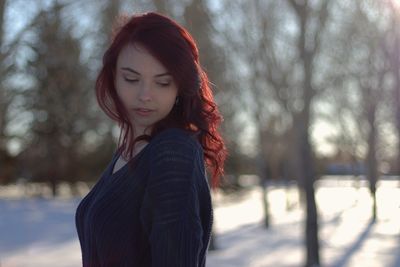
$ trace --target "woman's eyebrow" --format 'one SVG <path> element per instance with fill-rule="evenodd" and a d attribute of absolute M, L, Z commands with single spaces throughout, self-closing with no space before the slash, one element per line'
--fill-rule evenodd
<path fill-rule="evenodd" d="M 131 72 L 135 74 L 139 75 L 141 74 L 137 71 L 129 67 L 121 67 L 121 70 L 123 70 Z M 173 76 L 168 72 L 164 72 L 166 73 L 162 73 L 154 75 L 154 77 L 170 76 Z"/>
<path fill-rule="evenodd" d="M 173 76 L 168 72 L 164 72 L 166 73 L 163 73 L 155 75 L 155 77 L 169 76 Z"/>
<path fill-rule="evenodd" d="M 135 74 L 139 75 L 141 74 L 137 71 L 129 67 L 121 67 L 121 70 L 123 70 L 131 72 Z"/>

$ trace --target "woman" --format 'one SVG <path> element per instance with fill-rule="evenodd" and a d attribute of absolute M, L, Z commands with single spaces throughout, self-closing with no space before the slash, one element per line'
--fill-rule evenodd
<path fill-rule="evenodd" d="M 193 39 L 185 29 L 169 18 L 156 13 L 147 13 L 125 19 L 116 32 L 110 46 L 103 56 L 103 66 L 96 81 L 96 93 L 99 104 L 106 114 L 120 124 L 121 132 L 117 149 L 109 165 L 97 183 L 79 205 L 76 212 L 76 225 L 81 247 L 83 266 L 126 266 L 133 267 L 146 266 L 161 267 L 165 266 L 178 267 L 204 266 L 212 225 L 212 209 L 210 193 L 205 171 L 205 164 L 212 173 L 212 183 L 215 187 L 222 173 L 226 152 L 223 141 L 217 129 L 221 118 L 213 99 L 207 76 L 200 66 L 198 50 Z"/>

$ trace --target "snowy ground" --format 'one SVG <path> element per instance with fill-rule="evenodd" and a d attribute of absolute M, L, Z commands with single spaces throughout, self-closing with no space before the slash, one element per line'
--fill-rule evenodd
<path fill-rule="evenodd" d="M 319 184 L 316 194 L 320 216 L 320 228 L 321 262 L 324 267 L 400 267 L 400 190 L 398 181 L 382 181 L 377 192 L 378 204 L 378 220 L 375 224 L 370 224 L 371 202 L 366 186 L 356 189 L 350 183 L 324 182 Z M 269 199 L 271 203 L 271 228 L 267 230 L 262 226 L 261 192 L 256 187 L 235 198 L 218 194 L 214 196 L 215 204 L 215 228 L 217 235 L 217 250 L 208 252 L 207 267 L 301 267 L 304 261 L 303 235 L 304 237 L 303 213 L 298 205 L 298 196 L 295 188 L 291 188 L 287 195 L 282 187 L 272 186 L 269 190 Z M 72 267 L 81 266 L 80 251 L 74 224 L 74 211 L 80 199 L 62 199 L 52 200 L 40 198 L 20 199 L 5 198 L 1 191 L 6 189 L 0 187 L 0 227 L 0 267 Z M 288 202 L 290 210 L 285 209 Z"/>

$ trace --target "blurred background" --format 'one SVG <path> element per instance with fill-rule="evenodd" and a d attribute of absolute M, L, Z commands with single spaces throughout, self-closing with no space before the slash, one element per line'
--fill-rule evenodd
<path fill-rule="evenodd" d="M 329 266 L 400 267 L 400 51 L 400 0 L 369 0 L 357 1 L 335 0 L 143 0 L 0 0 L 0 267 L 81 266 L 80 249 L 75 230 L 74 215 L 77 204 L 93 185 L 107 166 L 116 147 L 119 131 L 117 125 L 103 114 L 96 102 L 94 83 L 117 14 L 156 11 L 169 15 L 189 29 L 199 45 L 201 61 L 213 84 L 216 100 L 224 117 L 222 129 L 229 151 L 225 175 L 221 188 L 213 192 L 215 218 L 214 233 L 207 260 L 210 267 Z"/>

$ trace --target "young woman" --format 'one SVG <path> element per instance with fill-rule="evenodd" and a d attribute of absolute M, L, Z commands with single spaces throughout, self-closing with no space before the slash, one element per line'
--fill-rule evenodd
<path fill-rule="evenodd" d="M 213 186 L 217 185 L 218 179 L 222 174 L 226 151 L 223 141 L 217 129 L 221 118 L 213 98 L 208 79 L 200 64 L 197 46 L 187 30 L 169 18 L 156 13 L 146 13 L 125 19 L 114 35 L 113 41 L 103 57 L 103 66 L 96 81 L 96 94 L 100 106 L 109 117 L 118 122 L 121 129 L 118 147 L 110 163 L 96 184 L 79 205 L 76 212 L 76 225 L 82 252 L 83 267 L 103 266 L 108 267 L 121 266 L 186 267 L 204 266 L 212 225 L 212 209 L 210 192 L 204 167 L 210 169 Z"/>

